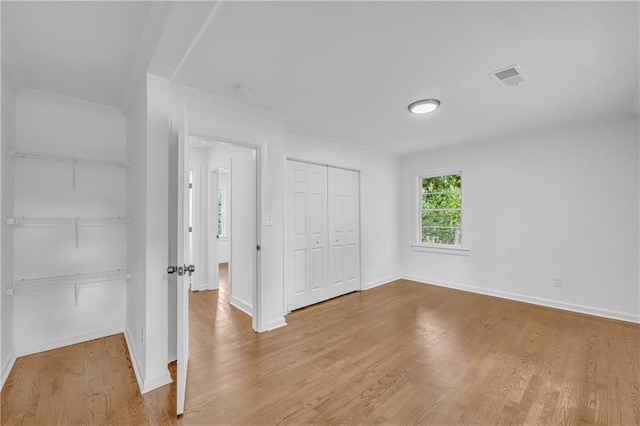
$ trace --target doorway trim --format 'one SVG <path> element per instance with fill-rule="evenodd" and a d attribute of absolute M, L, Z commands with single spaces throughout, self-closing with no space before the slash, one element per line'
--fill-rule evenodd
<path fill-rule="evenodd" d="M 252 327 L 255 332 L 262 332 L 267 330 L 266 325 L 266 321 L 263 317 L 263 305 L 264 301 L 262 289 L 262 281 L 261 252 L 259 248 L 261 245 L 261 204 L 262 196 L 261 175 L 262 167 L 261 163 L 263 155 L 261 145 L 208 134 L 190 131 L 189 135 L 212 142 L 219 142 L 234 145 L 240 147 L 251 149 L 255 152 L 255 165 L 256 185 L 255 204 L 256 208 L 255 215 L 255 243 L 256 247 L 255 254 L 255 269 L 253 285 L 253 306 Z"/>

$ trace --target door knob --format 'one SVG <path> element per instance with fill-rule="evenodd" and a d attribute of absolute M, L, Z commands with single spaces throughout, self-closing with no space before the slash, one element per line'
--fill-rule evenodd
<path fill-rule="evenodd" d="M 185 263 L 184 268 L 184 272 L 189 274 L 187 275 L 191 276 L 195 271 L 195 266 L 193 265 L 186 265 Z"/>
<path fill-rule="evenodd" d="M 170 274 L 176 273 L 178 270 L 179 269 L 175 266 L 168 266 L 167 269 L 167 273 Z"/>

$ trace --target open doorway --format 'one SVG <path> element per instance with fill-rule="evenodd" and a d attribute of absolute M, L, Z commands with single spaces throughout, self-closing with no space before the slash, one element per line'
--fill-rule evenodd
<path fill-rule="evenodd" d="M 202 137 L 189 137 L 188 158 L 189 175 L 192 181 L 190 188 L 190 205 L 194 209 L 190 225 L 191 258 L 197 269 L 191 278 L 191 291 L 218 290 L 226 302 L 248 315 L 253 316 L 254 283 L 256 279 L 257 203 L 257 153 L 255 148 L 207 139 Z"/>
<path fill-rule="evenodd" d="M 229 294 L 229 266 L 231 259 L 231 222 L 232 218 L 231 205 L 230 165 L 215 169 L 210 171 L 210 196 L 212 200 L 209 219 L 211 224 L 215 227 L 215 239 L 212 238 L 210 243 L 217 245 L 210 252 L 209 260 L 211 269 L 210 276 L 210 281 L 217 281 L 217 287 L 220 291 L 220 296 L 225 298 L 228 302 Z M 214 251 L 217 247 L 217 257 Z"/>

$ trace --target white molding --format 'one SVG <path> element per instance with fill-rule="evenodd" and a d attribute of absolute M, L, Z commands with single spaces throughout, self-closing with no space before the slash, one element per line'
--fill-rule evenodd
<path fill-rule="evenodd" d="M 2 389 L 12 369 L 15 364 L 17 358 L 13 349 L 12 349 L 9 354 L 9 359 L 5 365 L 3 366 L 0 381 L 0 390 Z"/>
<path fill-rule="evenodd" d="M 133 340 L 130 334 L 129 330 L 125 330 L 124 335 L 127 348 L 133 369 L 139 388 L 140 392 L 143 393 L 144 385 L 144 381 L 142 377 L 142 373 L 139 364 L 137 355 L 134 349 L 136 347 L 132 344 Z"/>
<path fill-rule="evenodd" d="M 171 11 L 173 6 L 173 1 L 164 1 L 160 2 L 152 2 L 136 52 L 135 61 L 131 69 L 130 75 L 122 99 L 121 107 L 122 111 L 128 111 L 132 104 L 136 94 L 139 81 L 142 80 L 146 83 L 145 77 L 156 50 Z"/>
<path fill-rule="evenodd" d="M 158 388 L 172 383 L 173 381 L 168 370 L 159 375 L 151 378 L 146 378 L 144 382 L 144 386 L 141 390 L 142 394 L 149 392 Z"/>
<path fill-rule="evenodd" d="M 209 284 L 205 282 L 206 283 L 201 283 L 199 287 L 195 290 L 198 291 L 203 291 L 208 290 L 210 289 Z"/>
<path fill-rule="evenodd" d="M 182 68 L 187 59 L 191 54 L 196 45 L 200 40 L 205 32 L 214 20 L 219 13 L 222 7 L 223 2 L 217 2 L 213 7 L 207 16 L 205 20 L 198 30 L 198 31 L 185 51 L 184 54 L 176 66 L 171 75 L 170 80 L 173 81 Z"/>
<path fill-rule="evenodd" d="M 640 116 L 640 86 L 639 86 L 635 96 L 634 99 L 633 103 L 631 107 L 631 112 L 637 116 Z"/>
<path fill-rule="evenodd" d="M 362 286 L 362 290 L 366 291 L 382 285 L 389 284 L 402 278 L 401 277 L 400 275 L 396 275 L 389 277 L 373 281 L 372 281 Z"/>
<path fill-rule="evenodd" d="M 302 136 L 332 143 L 342 146 L 349 147 L 374 154 L 380 155 L 393 160 L 399 160 L 400 156 L 378 148 L 366 145 L 350 140 L 330 136 L 319 131 L 297 126 L 292 124 L 283 123 L 283 129 L 284 131 Z"/>
<path fill-rule="evenodd" d="M 253 317 L 253 309 L 252 305 L 241 299 L 236 296 L 231 295 L 229 298 L 229 304 L 242 311 L 248 315 L 252 317 Z"/>
<path fill-rule="evenodd" d="M 272 121 L 282 124 L 290 119 L 279 114 L 272 112 L 243 103 L 198 89 L 171 81 L 171 87 L 183 96 L 193 96 L 212 103 L 222 106 L 230 107 L 243 112 L 253 114 Z M 218 138 L 210 138 L 215 141 Z"/>
<path fill-rule="evenodd" d="M 287 325 L 285 318 L 286 317 L 281 317 L 274 320 L 268 320 L 267 323 L 267 327 L 266 331 L 270 331 L 283 327 Z"/>
<path fill-rule="evenodd" d="M 443 287 L 511 300 L 568 311 L 600 317 L 640 324 L 640 317 L 634 314 L 575 304 L 548 299 L 497 290 L 493 290 L 485 288 L 433 279 L 408 275 L 403 275 L 404 279 L 424 284 L 428 284 Z"/>
<path fill-rule="evenodd" d="M 149 378 L 143 378 L 141 370 L 136 352 L 132 349 L 136 347 L 132 343 L 132 339 L 128 330 L 124 330 L 124 335 L 136 379 L 139 387 L 140 393 L 143 394 L 173 382 L 173 381 L 168 370 L 163 371 L 162 374 Z"/>
<path fill-rule="evenodd" d="M 124 324 L 119 325 L 68 336 L 49 340 L 30 345 L 15 345 L 15 352 L 18 357 L 46 351 L 80 343 L 96 339 L 110 336 L 122 333 L 124 332 Z"/>
<path fill-rule="evenodd" d="M 469 248 L 449 246 L 442 245 L 441 247 L 433 245 L 413 244 L 412 243 L 411 247 L 413 251 L 434 253 L 454 255 L 463 256 L 470 256 L 471 252 Z"/>
<path fill-rule="evenodd" d="M 33 88 L 25 88 L 19 96 L 32 96 L 49 98 L 54 101 L 74 107 L 80 106 L 86 108 L 90 108 L 97 111 L 117 115 L 121 117 L 125 117 L 125 115 L 121 109 L 115 106 L 108 105 L 73 97 L 68 96 Z"/>

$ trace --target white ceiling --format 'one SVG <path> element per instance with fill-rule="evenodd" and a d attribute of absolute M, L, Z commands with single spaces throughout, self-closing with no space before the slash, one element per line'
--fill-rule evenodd
<path fill-rule="evenodd" d="M 193 48 L 176 77 L 177 82 L 286 116 L 291 125 L 398 154 L 403 154 L 443 145 L 486 139 L 501 135 L 598 117 L 629 113 L 638 87 L 639 3 L 585 2 L 226 2 Z M 518 87 L 504 89 L 488 76 L 490 72 L 518 63 L 532 79 Z M 432 115 L 418 116 L 407 113 L 408 103 L 423 98 L 440 98 L 443 107 Z M 252 89 L 248 97 L 235 92 L 238 84 Z"/>
<path fill-rule="evenodd" d="M 284 116 L 289 125 L 401 155 L 438 146 L 474 141 L 577 121 L 629 113 L 638 90 L 639 60 L 639 2 L 333 2 L 177 2 L 158 12 L 160 2 L 2 2 L 2 35 L 29 87 L 114 106 L 124 106 L 138 68 L 144 68 L 182 84 Z M 502 89 L 488 73 L 515 64 L 520 64 L 532 79 L 518 87 Z M 441 99 L 443 107 L 434 114 L 423 116 L 410 115 L 405 107 L 414 100 L 430 97 Z M 249 96 L 240 95 L 234 88 L 240 84 L 251 89 Z"/>
<path fill-rule="evenodd" d="M 26 86 L 85 100 L 118 107 L 123 104 L 126 89 L 133 73 L 151 4 L 150 2 L 12 2 L 2 1 L 2 34 L 11 50 Z"/>

